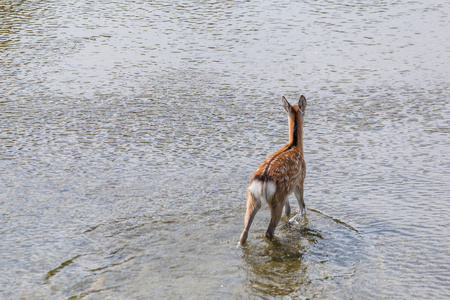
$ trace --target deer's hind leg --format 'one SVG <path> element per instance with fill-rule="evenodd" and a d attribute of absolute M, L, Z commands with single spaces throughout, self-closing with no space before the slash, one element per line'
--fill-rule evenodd
<path fill-rule="evenodd" d="M 294 188 L 294 193 L 298 202 L 298 213 L 292 218 L 288 221 L 292 223 L 299 219 L 305 214 L 306 214 L 306 206 L 304 200 L 304 188 L 303 188 L 305 176 L 305 171 L 303 171 L 303 173 L 298 185 Z M 305 170 L 304 166 L 302 170 Z"/>
<path fill-rule="evenodd" d="M 290 223 L 293 223 L 302 217 L 306 212 L 306 208 L 303 197 L 303 188 L 299 186 L 296 186 L 294 190 L 294 193 L 298 202 L 298 212 L 294 217 L 289 220 Z"/>
<path fill-rule="evenodd" d="M 247 204 L 244 229 L 240 237 L 239 244 L 242 245 L 246 242 L 248 235 L 249 230 L 255 216 L 261 206 L 261 201 L 253 196 L 250 191 L 247 191 L 248 196 L 247 199 Z"/>
<path fill-rule="evenodd" d="M 271 241 L 274 235 L 275 229 L 279 222 L 280 221 L 283 209 L 283 206 L 285 206 L 286 198 L 288 197 L 284 196 L 275 196 L 275 197 L 270 204 L 271 215 L 271 219 L 269 225 L 269 226 L 265 235 Z"/>
<path fill-rule="evenodd" d="M 290 205 L 288 199 L 286 199 L 285 204 L 285 214 L 288 218 L 290 215 Z"/>
<path fill-rule="evenodd" d="M 294 191 L 294 193 L 297 199 L 299 205 L 298 208 L 298 214 L 302 215 L 306 213 L 306 206 L 304 200 L 304 193 L 303 186 L 297 186 Z"/>

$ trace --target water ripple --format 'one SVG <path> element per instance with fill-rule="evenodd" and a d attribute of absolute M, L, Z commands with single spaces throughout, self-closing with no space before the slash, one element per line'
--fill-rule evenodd
<path fill-rule="evenodd" d="M 290 1 L 164 2 L 132 1 L 42 1 L 35 2 L 5 1 L 0 5 L 0 57 L 2 72 L 0 79 L 0 227 L 0 262 L 5 270 L 0 277 L 0 297 L 7 298 L 277 298 L 422 298 L 445 299 L 448 295 L 450 234 L 448 217 L 449 173 L 449 69 L 448 3 L 382 2 Z M 293 103 L 303 93 L 308 99 L 305 127 L 306 187 L 307 218 L 292 227 L 283 218 L 273 243 L 263 237 L 270 216 L 266 210 L 257 214 L 246 248 L 236 249 L 237 240 L 242 229 L 247 183 L 258 164 L 287 141 L 287 121 L 279 101 L 283 94 Z"/>

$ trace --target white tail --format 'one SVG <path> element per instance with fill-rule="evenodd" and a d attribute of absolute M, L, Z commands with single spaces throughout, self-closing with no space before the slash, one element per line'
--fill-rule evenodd
<path fill-rule="evenodd" d="M 272 198 L 276 191 L 276 186 L 274 182 L 270 181 L 264 182 L 256 179 L 251 182 L 251 183 L 248 189 L 253 197 L 261 200 L 263 205 L 267 205 L 268 203 L 268 199 L 272 199 Z"/>
<path fill-rule="evenodd" d="M 291 221 L 303 215 L 306 210 L 303 198 L 303 186 L 306 173 L 306 165 L 304 160 L 303 145 L 303 123 L 306 104 L 306 98 L 302 95 L 299 100 L 298 105 L 291 106 L 283 95 L 282 100 L 282 104 L 288 114 L 289 130 L 289 142 L 278 151 L 267 158 L 258 168 L 250 181 L 247 193 L 247 207 L 245 219 L 245 226 L 240 238 L 239 244 L 242 245 L 246 242 L 248 236 L 248 232 L 255 215 L 260 208 L 262 203 L 267 203 L 271 210 L 271 219 L 266 234 L 266 238 L 273 239 L 275 229 L 281 217 L 283 208 L 285 207 L 286 216 L 290 214 L 290 206 L 287 200 L 288 195 L 294 192 L 299 205 L 298 209 L 298 213 Z"/>

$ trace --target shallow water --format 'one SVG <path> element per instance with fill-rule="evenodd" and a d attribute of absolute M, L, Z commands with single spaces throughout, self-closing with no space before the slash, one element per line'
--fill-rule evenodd
<path fill-rule="evenodd" d="M 446 299 L 450 294 L 450 230 L 449 119 L 450 38 L 448 34 L 450 3 L 430 1 L 379 1 L 369 4 L 356 1 L 278 1 L 178 2 L 155 3 L 146 1 L 40 1 L 30 2 L 6 0 L 0 6 L 0 65 L 0 241 L 0 298 L 175 299 L 271 298 L 318 299 Z M 287 121 L 280 101 L 283 94 L 293 103 L 304 93 L 308 101 L 305 124 L 306 194 L 307 216 L 298 224 L 290 225 L 284 216 L 276 231 L 273 243 L 263 238 L 270 217 L 267 210 L 260 211 L 254 220 L 246 247 L 236 248 L 243 224 L 247 183 L 258 164 L 287 141 Z"/>

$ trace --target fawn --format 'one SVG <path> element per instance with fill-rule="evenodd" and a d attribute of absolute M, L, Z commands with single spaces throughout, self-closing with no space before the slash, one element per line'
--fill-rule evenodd
<path fill-rule="evenodd" d="M 299 100 L 297 105 L 291 106 L 284 96 L 282 98 L 282 104 L 288 115 L 289 131 L 289 142 L 278 151 L 267 158 L 257 169 L 251 178 L 247 192 L 247 203 L 245 219 L 245 227 L 240 237 L 239 244 L 242 245 L 246 242 L 251 224 L 257 212 L 261 206 L 261 201 L 265 202 L 269 205 L 271 212 L 271 219 L 265 236 L 270 240 L 273 238 L 275 229 L 281 218 L 283 206 L 288 217 L 290 214 L 290 206 L 287 199 L 290 194 L 294 192 L 298 202 L 298 214 L 293 217 L 289 222 L 294 222 L 297 218 L 301 218 L 306 211 L 303 195 L 303 187 L 306 174 L 306 166 L 304 158 L 303 145 L 303 124 L 306 105 L 306 98 L 302 95 Z"/>

